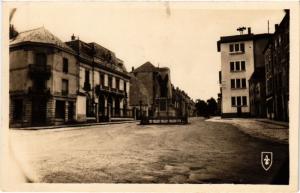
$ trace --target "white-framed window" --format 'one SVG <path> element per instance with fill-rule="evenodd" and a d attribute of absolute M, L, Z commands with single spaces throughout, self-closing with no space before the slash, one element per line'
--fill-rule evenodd
<path fill-rule="evenodd" d="M 245 61 L 231 61 L 230 64 L 230 71 L 232 72 L 236 72 L 245 71 L 246 69 L 246 65 Z"/>
<path fill-rule="evenodd" d="M 241 106 L 247 106 L 247 96 L 232 96 L 231 99 L 231 105 L 232 107 Z"/>
<path fill-rule="evenodd" d="M 234 89 L 245 89 L 247 87 L 246 83 L 246 79 L 244 78 L 239 78 L 237 79 L 231 79 L 231 88 Z"/>
<path fill-rule="evenodd" d="M 233 44 L 229 44 L 229 51 L 230 53 L 234 53 L 245 52 L 245 44 L 243 43 L 231 43 Z"/>

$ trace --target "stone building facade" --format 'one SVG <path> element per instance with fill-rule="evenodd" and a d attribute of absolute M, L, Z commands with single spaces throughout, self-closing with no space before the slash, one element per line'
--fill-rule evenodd
<path fill-rule="evenodd" d="M 66 42 L 76 53 L 78 65 L 79 77 L 77 92 L 78 92 L 77 101 L 77 107 L 78 111 L 77 118 L 78 121 L 109 121 L 123 117 L 131 117 L 132 114 L 129 108 L 129 101 L 130 77 L 126 70 L 123 61 L 117 58 L 113 52 L 94 42 L 88 43 L 78 40 L 73 35 L 71 41 Z"/>
<path fill-rule="evenodd" d="M 22 32 L 10 40 L 10 80 L 9 84 L 10 104 L 10 126 L 25 126 L 44 125 L 57 124 L 71 122 L 75 119 L 75 109 L 77 92 L 76 87 L 77 71 L 75 54 L 73 50 L 43 27 Z"/>
<path fill-rule="evenodd" d="M 249 87 L 250 107 L 250 113 L 251 117 L 256 117 L 265 118 L 266 116 L 266 106 L 265 99 L 266 101 L 265 74 L 265 68 L 263 67 L 258 67 L 260 68 L 256 68 L 249 81 Z"/>
<path fill-rule="evenodd" d="M 95 43 L 88 43 L 78 40 L 73 36 L 71 41 L 65 43 L 43 27 L 32 30 L 21 32 L 14 36 L 10 40 L 10 80 L 9 84 L 10 104 L 10 127 L 19 127 L 62 124 L 75 122 L 100 121 L 113 121 L 114 119 L 132 117 L 129 104 L 130 77 L 126 70 L 122 60 L 118 59 L 113 52 Z"/>
<path fill-rule="evenodd" d="M 139 82 L 138 88 L 132 86 L 130 94 L 131 98 L 131 107 L 135 110 L 137 117 L 142 115 L 152 117 L 171 117 L 189 115 L 193 115 L 194 108 L 194 104 L 190 97 L 183 91 L 178 88 L 175 89 L 171 82 L 170 69 L 165 67 L 156 67 L 148 61 L 146 63 L 137 68 L 132 70 L 131 74 L 133 78 L 131 79 Z M 141 94 L 136 94 L 136 90 L 140 90 Z"/>
<path fill-rule="evenodd" d="M 283 121 L 289 121 L 289 61 L 290 57 L 289 46 L 289 10 L 285 10 L 285 15 L 283 19 L 280 23 L 275 25 L 275 31 L 264 50 L 265 68 L 266 92 L 267 118 Z"/>
<path fill-rule="evenodd" d="M 241 117 L 250 116 L 249 86 L 249 80 L 254 71 L 255 67 L 263 66 L 263 56 L 261 48 L 263 44 L 267 44 L 266 43 L 270 34 L 252 34 L 250 28 L 248 28 L 248 33 L 239 35 L 221 37 L 217 43 L 218 51 L 221 52 L 221 72 L 218 76 L 222 79 L 220 80 L 221 100 L 221 117 Z"/>

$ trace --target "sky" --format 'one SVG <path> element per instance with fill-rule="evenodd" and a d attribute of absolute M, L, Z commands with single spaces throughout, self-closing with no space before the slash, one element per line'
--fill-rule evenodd
<path fill-rule="evenodd" d="M 199 3 L 168 3 L 164 2 L 140 3 L 98 3 L 94 4 L 80 3 L 65 4 L 61 3 L 27 3 L 13 6 L 17 8 L 12 21 L 18 31 L 24 31 L 43 26 L 63 41 L 69 41 L 73 33 L 85 42 L 95 42 L 115 52 L 117 57 L 123 60 L 128 71 L 149 61 L 156 66 L 169 67 L 171 72 L 171 82 L 187 93 L 193 100 L 200 99 L 206 100 L 212 97 L 216 98 L 219 91 L 218 74 L 220 67 L 220 54 L 217 50 L 217 42 L 221 36 L 236 35 L 240 34 L 236 29 L 241 26 L 251 27 L 253 34 L 267 33 L 268 28 L 267 24 L 269 19 L 270 27 L 270 33 L 274 32 L 274 25 L 282 20 L 284 13 L 281 9 L 247 9 L 235 9 L 233 5 L 231 9 L 209 8 L 205 8 Z"/>

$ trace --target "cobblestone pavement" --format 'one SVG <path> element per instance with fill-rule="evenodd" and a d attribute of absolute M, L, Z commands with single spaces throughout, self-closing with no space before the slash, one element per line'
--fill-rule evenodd
<path fill-rule="evenodd" d="M 82 128 L 74 128 L 39 130 L 10 130 L 10 139 L 12 150 L 16 159 L 22 167 L 27 177 L 36 182 L 75 183 L 248 183 L 268 184 L 273 182 L 283 164 L 288 158 L 288 145 L 269 142 L 246 135 L 235 127 L 227 123 L 209 122 L 199 118 L 192 118 L 189 125 L 152 125 L 142 126 L 132 123 L 113 125 L 101 125 Z M 274 155 L 274 161 L 270 170 L 266 172 L 261 166 L 261 151 L 272 151 Z"/>
<path fill-rule="evenodd" d="M 251 135 L 251 136 L 263 139 L 281 143 L 288 144 L 289 138 L 289 130 L 288 126 L 276 124 L 272 124 L 271 122 L 266 122 L 265 123 L 263 119 L 252 119 L 234 118 L 222 119 L 219 117 L 215 117 L 211 118 L 206 121 L 219 122 L 228 123 L 233 125 L 235 126 L 245 133 Z"/>

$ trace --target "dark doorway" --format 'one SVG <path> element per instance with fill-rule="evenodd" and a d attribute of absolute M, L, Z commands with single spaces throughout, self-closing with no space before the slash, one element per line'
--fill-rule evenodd
<path fill-rule="evenodd" d="M 115 99 L 115 116 L 118 117 L 120 116 L 120 100 L 117 96 Z"/>
<path fill-rule="evenodd" d="M 46 99 L 39 97 L 40 98 L 34 97 L 32 101 L 32 124 L 35 125 L 41 125 L 45 124 L 46 120 Z"/>
<path fill-rule="evenodd" d="M 240 117 L 242 116 L 242 111 L 240 106 L 238 106 L 237 109 L 237 116 Z"/>
<path fill-rule="evenodd" d="M 68 111 L 68 120 L 69 122 L 73 122 L 74 121 L 73 117 L 74 113 L 74 103 L 73 102 L 69 102 Z"/>

